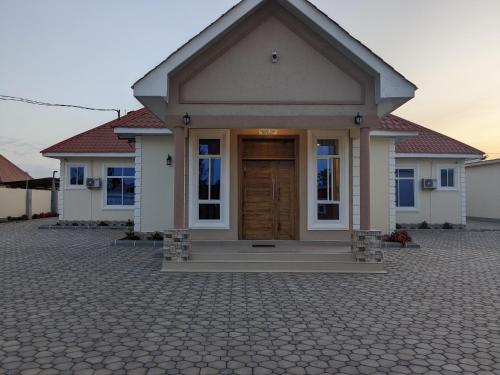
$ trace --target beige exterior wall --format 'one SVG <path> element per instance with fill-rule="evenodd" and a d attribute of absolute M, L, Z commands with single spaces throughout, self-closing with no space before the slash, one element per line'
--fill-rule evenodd
<path fill-rule="evenodd" d="M 482 218 L 500 220 L 500 163 L 496 163 L 464 168 L 466 172 L 467 200 L 467 217 Z"/>
<path fill-rule="evenodd" d="M 0 218 L 14 217 L 18 217 L 26 214 L 26 190 L 22 189 L 12 189 L 0 187 Z M 32 214 L 46 213 L 51 211 L 51 191 L 45 190 L 31 190 Z"/>
<path fill-rule="evenodd" d="M 47 213 L 51 211 L 51 190 L 32 190 L 32 214 Z"/>
<path fill-rule="evenodd" d="M 106 174 L 105 167 L 120 166 L 134 166 L 134 158 L 67 158 L 61 163 L 62 167 L 61 176 L 64 176 L 64 180 L 60 194 L 63 194 L 62 203 L 59 208 L 63 212 L 59 219 L 70 221 L 74 220 L 89 221 L 96 221 L 100 220 L 113 221 L 122 221 L 133 220 L 134 207 L 126 208 L 105 208 Z M 86 167 L 86 178 L 102 178 L 104 186 L 100 189 L 74 188 L 69 187 L 68 181 L 69 167 L 72 165 L 81 165 Z"/>
<path fill-rule="evenodd" d="M 374 79 L 350 61 L 331 44 L 322 39 L 307 26 L 288 12 L 280 10 L 277 4 L 264 7 L 242 23 L 216 43 L 172 75 L 169 87 L 169 103 L 166 116 L 180 117 L 188 111 L 193 117 L 212 116 L 252 116 L 256 117 L 277 116 L 352 116 L 359 112 L 367 116 L 376 114 Z M 277 50 L 279 61 L 273 65 L 271 55 L 273 50 Z M 289 128 L 285 122 L 276 121 L 275 128 Z M 330 129 L 335 126 L 330 120 Z M 191 126 L 197 127 L 195 120 Z M 343 127 L 350 125 L 344 121 Z"/>
<path fill-rule="evenodd" d="M 26 214 L 26 190 L 22 189 L 12 189 L 0 187 L 0 218 L 14 217 L 18 217 Z"/>
<path fill-rule="evenodd" d="M 173 228 L 173 190 L 174 168 L 166 165 L 166 160 L 169 154 L 173 155 L 173 136 L 141 136 L 142 150 L 142 176 L 141 199 L 141 227 L 140 231 L 145 232 L 163 231 L 169 228 Z"/>
<path fill-rule="evenodd" d="M 430 224 L 442 224 L 446 222 L 454 224 L 464 224 L 465 216 L 463 211 L 465 203 L 463 197 L 465 190 L 465 183 L 461 183 L 464 177 L 463 172 L 464 161 L 455 159 L 409 158 L 396 158 L 396 164 L 397 168 L 407 166 L 416 168 L 416 207 L 413 209 L 405 209 L 397 208 L 397 223 L 410 224 L 420 223 L 424 221 Z M 426 190 L 422 189 L 421 180 L 424 178 L 431 178 L 438 179 L 439 184 L 438 167 L 441 165 L 457 166 L 456 190 Z"/>
<path fill-rule="evenodd" d="M 390 147 L 393 141 L 392 138 L 372 137 L 370 147 L 371 157 L 370 161 L 371 203 L 371 225 L 373 230 L 381 230 L 383 234 L 391 232 L 390 223 L 390 170 Z"/>

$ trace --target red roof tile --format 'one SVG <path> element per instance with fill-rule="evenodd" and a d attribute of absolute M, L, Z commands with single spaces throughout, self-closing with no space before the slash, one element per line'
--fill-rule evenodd
<path fill-rule="evenodd" d="M 44 153 L 130 153 L 135 151 L 134 145 L 125 140 L 120 140 L 113 129 L 118 127 L 129 128 L 167 128 L 164 124 L 146 109 L 142 109 L 129 113 L 121 118 L 95 128 L 61 142 L 42 151 Z M 396 153 L 426 153 L 449 154 L 484 154 L 483 152 L 449 137 L 409 121 L 394 115 L 387 115 L 380 120 L 379 130 L 417 132 L 418 135 L 399 142 L 396 146 Z"/>
<path fill-rule="evenodd" d="M 0 183 L 10 182 L 15 181 L 20 181 L 31 180 L 32 178 L 30 175 L 22 170 L 10 161 L 4 157 L 5 156 L 0 155 Z"/>
<path fill-rule="evenodd" d="M 466 154 L 483 155 L 484 152 L 447 136 L 394 115 L 388 115 L 380 119 L 379 130 L 394 131 L 401 131 L 418 132 L 417 136 L 411 137 L 401 141 L 396 146 L 396 153 L 413 153 L 417 154 L 421 153 L 440 154 Z"/>

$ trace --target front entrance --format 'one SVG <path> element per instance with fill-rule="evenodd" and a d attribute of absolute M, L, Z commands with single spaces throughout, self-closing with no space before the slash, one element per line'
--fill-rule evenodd
<path fill-rule="evenodd" d="M 296 240 L 297 212 L 297 188 L 296 183 L 297 177 L 295 156 L 296 152 L 296 138 L 246 138 L 239 141 L 242 152 L 241 207 L 240 223 L 240 237 L 245 240 Z"/>

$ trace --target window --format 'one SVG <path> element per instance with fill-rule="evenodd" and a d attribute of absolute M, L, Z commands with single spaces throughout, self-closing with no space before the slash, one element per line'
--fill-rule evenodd
<path fill-rule="evenodd" d="M 456 188 L 456 167 L 454 166 L 440 166 L 442 167 L 438 167 L 438 171 L 439 187 L 444 190 L 455 190 Z"/>
<path fill-rule="evenodd" d="M 344 230 L 349 228 L 349 179 L 346 175 L 349 160 L 348 153 L 348 140 L 347 133 L 342 131 L 322 130 L 309 131 L 308 150 L 308 230 Z"/>
<path fill-rule="evenodd" d="M 396 207 L 401 208 L 416 208 L 415 199 L 415 181 L 416 183 L 415 168 L 397 168 L 395 173 L 396 173 L 395 179 L 396 185 Z"/>
<path fill-rule="evenodd" d="M 318 139 L 316 147 L 316 180 L 317 212 L 317 220 L 322 221 L 336 221 L 340 219 L 340 167 L 339 144 L 339 140 L 335 139 Z"/>
<path fill-rule="evenodd" d="M 134 206 L 135 196 L 135 167 L 108 167 L 106 170 L 106 206 L 117 207 L 127 207 Z"/>
<path fill-rule="evenodd" d="M 71 188 L 81 188 L 85 187 L 85 167 L 81 165 L 72 165 L 68 166 L 68 187 Z"/>
<path fill-rule="evenodd" d="M 221 217 L 220 212 L 221 204 L 220 200 L 221 196 L 221 139 L 198 139 L 198 146 L 198 220 L 220 220 Z"/>
<path fill-rule="evenodd" d="M 229 162 L 229 149 L 227 139 L 227 130 L 191 130 L 190 135 L 190 170 L 189 199 L 189 224 L 190 228 L 207 229 L 229 229 L 229 186 L 228 182 Z"/>

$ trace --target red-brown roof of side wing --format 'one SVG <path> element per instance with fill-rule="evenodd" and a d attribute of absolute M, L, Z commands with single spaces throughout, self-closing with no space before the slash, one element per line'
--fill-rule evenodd
<path fill-rule="evenodd" d="M 466 154 L 483 155 L 484 152 L 473 147 L 442 134 L 417 124 L 394 115 L 388 115 L 381 118 L 378 130 L 395 131 L 400 131 L 417 132 L 418 135 L 400 141 L 396 146 L 396 153 L 403 154 Z"/>
<path fill-rule="evenodd" d="M 0 183 L 10 182 L 15 181 L 20 181 L 31 180 L 32 178 L 28 173 L 22 170 L 2 155 L 0 155 Z"/>

